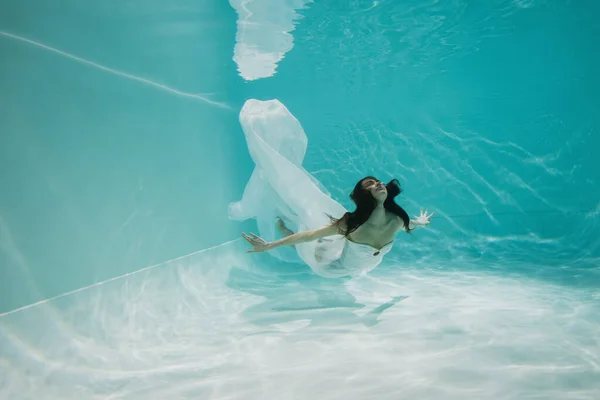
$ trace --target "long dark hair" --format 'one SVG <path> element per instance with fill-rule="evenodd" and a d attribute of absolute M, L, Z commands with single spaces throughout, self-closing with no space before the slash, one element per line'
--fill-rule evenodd
<path fill-rule="evenodd" d="M 337 219 L 330 216 L 332 223 L 339 225 L 340 221 L 345 221 L 346 225 L 346 230 L 341 232 L 345 236 L 347 236 L 368 220 L 377 205 L 377 201 L 372 195 L 370 191 L 363 188 L 362 183 L 368 179 L 378 180 L 371 176 L 367 176 L 358 181 L 350 195 L 350 197 L 356 205 L 356 210 L 352 212 L 346 212 L 341 218 Z M 385 185 L 387 190 L 387 197 L 384 203 L 384 208 L 388 211 L 396 215 L 402 219 L 406 231 L 410 233 L 410 226 L 409 228 L 410 219 L 406 211 L 395 202 L 394 200 L 402 191 L 399 181 L 394 179 Z"/>

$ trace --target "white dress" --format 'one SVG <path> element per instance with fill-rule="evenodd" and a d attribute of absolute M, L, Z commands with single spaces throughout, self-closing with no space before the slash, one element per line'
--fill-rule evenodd
<path fill-rule="evenodd" d="M 368 273 L 380 264 L 385 254 L 389 252 L 393 246 L 393 242 L 389 243 L 379 250 L 370 246 L 370 245 L 358 243 L 345 239 L 344 242 L 344 248 L 340 257 L 329 264 L 315 266 L 311 266 L 314 272 L 322 276 L 330 278 L 334 278 L 346 276 L 355 276 Z M 320 245 L 317 245 L 317 252 Z"/>
<path fill-rule="evenodd" d="M 295 232 L 320 228 L 330 223 L 327 213 L 339 219 L 347 210 L 343 206 L 331 198 L 324 186 L 302 167 L 307 145 L 307 137 L 298 121 L 279 100 L 261 101 L 251 99 L 245 103 L 240 113 L 240 120 L 246 139 L 250 154 L 255 164 L 255 169 L 247 184 L 241 200 L 230 204 L 229 209 L 229 218 L 235 220 L 243 220 L 256 217 L 260 236 L 269 241 L 275 240 L 275 222 L 277 217 L 281 217 L 289 228 Z M 390 252 L 393 242 L 379 250 L 365 244 L 361 244 L 350 241 L 340 234 L 314 241 L 294 245 L 298 256 L 317 274 L 326 277 L 354 276 L 370 271 L 379 265 L 384 255 Z M 274 256 L 285 259 L 282 253 L 275 250 L 271 251 Z"/>

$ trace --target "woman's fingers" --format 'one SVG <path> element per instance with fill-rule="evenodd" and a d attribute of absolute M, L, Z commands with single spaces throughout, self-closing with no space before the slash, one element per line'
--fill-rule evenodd
<path fill-rule="evenodd" d="M 253 253 L 265 251 L 264 250 L 266 244 L 266 241 L 255 234 L 254 233 L 250 233 L 249 235 L 245 233 L 242 233 L 242 237 L 254 248 L 250 250 L 247 250 L 247 253 Z"/>
<path fill-rule="evenodd" d="M 248 234 L 242 233 L 242 235 L 246 240 L 254 242 L 255 241 L 260 241 L 261 239 L 260 237 L 253 233 Z"/>
<path fill-rule="evenodd" d="M 248 242 L 253 246 L 254 246 L 259 243 L 258 242 L 256 238 L 248 236 L 247 234 L 243 233 L 242 235 L 244 239 Z"/>

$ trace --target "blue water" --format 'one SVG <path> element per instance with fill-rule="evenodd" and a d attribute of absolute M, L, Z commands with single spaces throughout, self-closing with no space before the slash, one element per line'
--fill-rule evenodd
<path fill-rule="evenodd" d="M 593 2 L 535 0 L 326 2 L 257 0 L 245 2 L 108 2 L 89 4 L 9 0 L 0 7 L 0 399 L 230 398 L 597 399 L 600 395 L 600 163 L 596 154 L 600 144 L 600 56 L 596 50 L 598 5 Z M 248 255 L 239 233 L 257 229 L 252 220 L 241 223 L 227 219 L 228 203 L 239 200 L 254 166 L 237 117 L 247 99 L 280 100 L 300 122 L 309 139 L 304 167 L 324 184 L 335 199 L 352 209 L 348 194 L 359 178 L 370 173 L 384 179 L 399 178 L 404 190 L 398 201 L 414 216 L 421 207 L 437 213 L 429 228 L 400 237 L 386 261 L 368 276 L 336 280 L 319 278 L 305 265 L 279 262 L 268 254 Z"/>

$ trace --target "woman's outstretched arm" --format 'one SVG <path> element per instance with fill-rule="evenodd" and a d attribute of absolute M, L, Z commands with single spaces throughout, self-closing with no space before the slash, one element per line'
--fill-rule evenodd
<path fill-rule="evenodd" d="M 248 235 L 244 233 L 242 235 L 244 239 L 248 241 L 253 248 L 253 250 L 249 250 L 248 253 L 268 251 L 278 247 L 295 245 L 296 244 L 307 242 L 334 235 L 340 233 L 338 224 L 331 224 L 318 229 L 300 232 L 292 234 L 286 237 L 272 242 L 268 242 L 256 235 L 252 233 Z"/>

